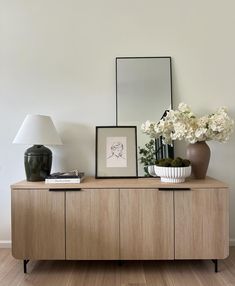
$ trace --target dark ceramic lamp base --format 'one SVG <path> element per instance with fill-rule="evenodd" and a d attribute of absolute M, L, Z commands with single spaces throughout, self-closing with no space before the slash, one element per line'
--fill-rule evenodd
<path fill-rule="evenodd" d="M 52 164 L 52 153 L 50 149 L 42 145 L 35 145 L 27 149 L 24 155 L 24 160 L 26 175 L 27 181 L 44 181 L 47 176 L 50 175 L 51 168 Z"/>

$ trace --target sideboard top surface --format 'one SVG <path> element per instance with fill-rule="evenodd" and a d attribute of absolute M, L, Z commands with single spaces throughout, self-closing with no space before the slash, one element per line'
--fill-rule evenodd
<path fill-rule="evenodd" d="M 78 184 L 79 183 L 68 184 L 56 183 L 50 184 L 43 182 L 35 182 L 21 181 L 12 185 L 11 184 L 11 189 L 96 189 L 109 188 L 111 189 L 116 188 L 120 189 L 131 188 L 137 189 L 146 188 L 180 189 L 193 188 L 199 189 L 216 188 L 228 188 L 228 185 L 220 181 L 210 177 L 206 177 L 206 179 L 200 180 L 193 179 L 189 178 L 183 183 L 162 183 L 159 178 L 135 178 L 129 179 L 125 178 L 119 179 L 96 179 L 93 177 L 85 177 L 82 183 Z"/>

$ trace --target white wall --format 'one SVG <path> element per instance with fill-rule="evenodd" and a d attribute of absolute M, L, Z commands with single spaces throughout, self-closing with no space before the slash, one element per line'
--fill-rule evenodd
<path fill-rule="evenodd" d="M 42 0 L 38 1 L 14 0 L 0 0 L 0 119 L 1 141 L 0 180 L 0 241 L 10 241 L 10 184 L 24 178 L 23 155 L 26 146 L 12 145 L 12 141 L 22 121 L 27 113 L 38 113 L 51 115 L 65 144 L 61 147 L 54 148 L 54 161 L 53 170 L 79 168 L 89 174 L 94 175 L 95 159 L 95 125 L 115 125 L 115 56 L 172 56 L 173 66 L 173 97 L 175 106 L 182 101 L 188 103 L 200 115 L 211 111 L 222 105 L 228 106 L 231 114 L 235 119 L 235 84 L 235 40 L 234 36 L 235 18 L 235 2 L 231 0 L 218 1 L 214 0 L 118 0 Z M 212 156 L 209 170 L 209 174 L 227 182 L 233 191 L 235 185 L 234 176 L 235 134 L 226 145 L 210 141 Z M 235 240 L 235 196 L 232 190 L 230 199 L 231 203 L 231 238 Z M 178 154 L 184 154 L 185 144 L 181 142 L 177 145 Z"/>

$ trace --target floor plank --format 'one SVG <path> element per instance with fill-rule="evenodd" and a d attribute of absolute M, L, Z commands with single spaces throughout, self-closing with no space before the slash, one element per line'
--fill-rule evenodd
<path fill-rule="evenodd" d="M 28 274 L 23 273 L 23 262 L 12 258 L 10 249 L 0 249 L 0 286 L 50 286 L 54 285 L 59 286 L 149 286 L 235 286 L 235 247 L 230 247 L 230 257 L 222 261 L 219 261 L 219 273 L 214 273 L 214 264 L 209 260 L 169 261 L 126 261 L 120 266 L 117 261 L 30 261 L 28 264 Z"/>

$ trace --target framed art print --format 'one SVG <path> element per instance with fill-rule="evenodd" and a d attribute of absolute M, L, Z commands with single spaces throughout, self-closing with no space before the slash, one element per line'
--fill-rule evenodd
<path fill-rule="evenodd" d="M 138 177 L 137 170 L 137 153 L 136 136 L 137 138 L 136 126 L 97 126 L 96 129 L 96 178 L 129 178 L 133 177 L 134 178 Z"/>

